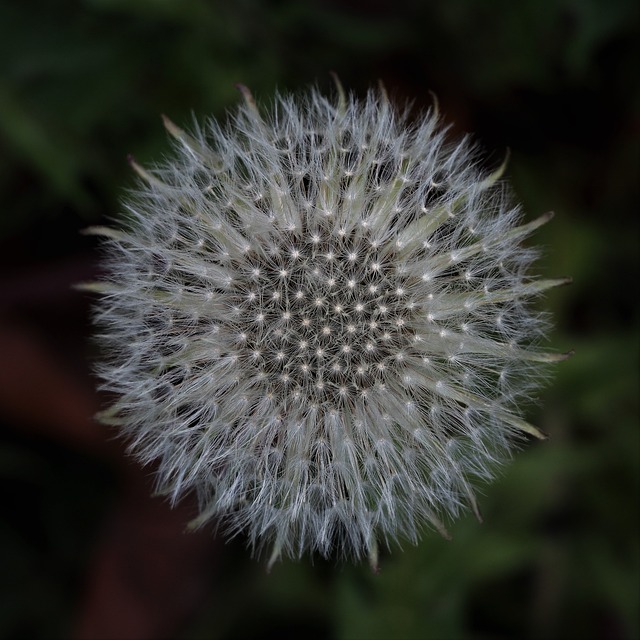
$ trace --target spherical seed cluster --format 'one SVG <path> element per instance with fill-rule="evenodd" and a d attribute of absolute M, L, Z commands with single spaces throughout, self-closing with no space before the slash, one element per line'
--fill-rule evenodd
<path fill-rule="evenodd" d="M 195 526 L 215 518 L 233 532 L 246 531 L 254 549 L 271 542 L 271 563 L 283 554 L 297 557 L 308 551 L 368 557 L 376 565 L 378 544 L 404 537 L 415 541 L 426 522 L 446 533 L 440 514 L 456 515 L 462 505 L 477 510 L 472 487 L 473 478 L 488 478 L 522 433 L 541 434 L 518 415 L 518 404 L 538 382 L 541 365 L 564 357 L 536 350 L 545 322 L 528 307 L 528 299 L 564 280 L 538 280 L 526 275 L 535 254 L 520 242 L 551 215 L 523 225 L 497 172 L 484 175 L 468 142 L 448 145 L 436 112 L 429 112 L 415 122 L 393 108 L 384 94 L 359 101 L 339 90 L 335 102 L 314 91 L 301 98 L 279 97 L 270 113 L 261 114 L 247 89 L 241 88 L 246 100 L 224 128 L 213 122 L 189 135 L 166 119 L 165 125 L 177 142 L 177 157 L 150 173 L 133 162 L 144 183 L 127 204 L 131 220 L 126 230 L 92 229 L 107 238 L 109 279 L 89 287 L 103 294 L 96 312 L 107 359 L 100 369 L 104 387 L 118 398 L 100 417 L 121 427 L 142 463 L 158 462 L 158 488 L 174 500 L 194 489 L 202 509 Z"/>

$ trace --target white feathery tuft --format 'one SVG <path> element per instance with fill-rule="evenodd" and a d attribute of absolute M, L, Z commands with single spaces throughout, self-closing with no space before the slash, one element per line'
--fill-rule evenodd
<path fill-rule="evenodd" d="M 567 280 L 542 280 L 528 275 L 536 253 L 521 242 L 552 215 L 526 223 L 501 179 L 504 165 L 488 176 L 480 169 L 477 155 L 466 139 L 451 146 L 436 112 L 430 111 L 415 121 L 393 108 L 384 91 L 360 101 L 340 88 L 335 102 L 313 90 L 301 97 L 279 96 L 268 113 L 262 114 L 246 87 L 240 87 L 245 100 L 224 127 L 213 121 L 189 134 L 165 118 L 165 126 L 177 142 L 174 158 L 152 171 L 131 162 L 142 182 L 127 204 L 129 221 L 124 230 L 94 228 L 89 231 L 106 237 L 108 279 L 86 286 L 102 296 L 95 313 L 106 360 L 99 368 L 103 388 L 118 398 L 100 417 L 121 429 L 141 463 L 157 463 L 157 489 L 175 501 L 191 490 L 197 494 L 202 512 L 193 527 L 214 519 L 231 533 L 246 532 L 253 550 L 271 545 L 269 567 L 282 555 L 298 557 L 308 552 L 368 559 L 376 568 L 379 547 L 403 538 L 416 542 L 426 523 L 447 535 L 443 520 L 469 505 L 478 515 L 473 480 L 485 480 L 525 434 L 543 435 L 521 418 L 519 407 L 533 393 L 549 363 L 566 357 L 537 349 L 547 326 L 544 315 L 531 310 L 530 299 Z"/>

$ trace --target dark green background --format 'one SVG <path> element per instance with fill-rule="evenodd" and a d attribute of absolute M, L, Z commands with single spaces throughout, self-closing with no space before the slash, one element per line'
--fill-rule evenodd
<path fill-rule="evenodd" d="M 345 86 L 361 95 L 381 77 L 393 98 L 427 107 L 433 90 L 455 131 L 473 131 L 494 165 L 510 147 L 509 177 L 530 219 L 552 208 L 557 217 L 535 236 L 546 248 L 538 269 L 547 277 L 573 275 L 574 284 L 550 293 L 543 304 L 554 313 L 553 347 L 577 350 L 574 358 L 557 366 L 555 378 L 528 416 L 552 438 L 526 447 L 491 486 L 482 487 L 483 526 L 468 516 L 451 525 L 451 543 L 427 531 L 421 544 L 384 556 L 379 576 L 366 567 L 321 562 L 281 563 L 267 576 L 262 565 L 248 559 L 240 540 L 221 547 L 211 567 L 207 596 L 181 624 L 160 637 L 199 638 L 277 637 L 360 638 L 638 638 L 638 579 L 638 177 L 639 173 L 638 4 L 631 0 L 450 0 L 445 2 L 198 0 L 1 0 L 0 11 L 0 323 L 27 327 L 89 385 L 88 299 L 66 285 L 96 272 L 97 247 L 78 230 L 117 215 L 124 190 L 134 184 L 125 156 L 132 152 L 141 164 L 160 160 L 170 148 L 159 117 L 162 112 L 184 127 L 194 114 L 220 116 L 239 100 L 235 83 L 249 85 L 259 101 L 269 101 L 276 89 L 299 91 L 314 83 L 332 91 L 329 70 L 337 72 Z M 0 478 L 4 487 L 0 539 L 0 638 L 68 638 L 79 614 L 104 523 L 124 492 L 119 461 L 63 443 L 54 433 L 24 428 L 20 416 L 0 408 Z M 0 367 L 9 372 L 16 365 L 0 353 Z M 62 273 L 53 284 L 40 275 Z M 43 402 L 38 389 L 30 396 L 33 403 Z"/>

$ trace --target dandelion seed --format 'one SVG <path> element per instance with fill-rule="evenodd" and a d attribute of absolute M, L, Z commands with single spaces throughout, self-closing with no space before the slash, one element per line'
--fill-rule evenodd
<path fill-rule="evenodd" d="M 446 144 L 437 112 L 428 112 L 415 123 L 394 109 L 384 93 L 359 100 L 340 91 L 336 102 L 313 90 L 304 98 L 279 97 L 274 111 L 260 111 L 247 89 L 241 88 L 245 100 L 225 127 L 212 123 L 189 134 L 164 120 L 177 143 L 174 158 L 154 173 L 132 164 L 143 182 L 128 209 L 133 214 L 127 230 L 92 229 L 106 238 L 108 279 L 86 287 L 103 295 L 95 311 L 105 346 L 105 361 L 100 367 L 103 388 L 118 397 L 101 419 L 119 425 L 141 462 L 158 461 L 157 486 L 174 501 L 194 490 L 202 512 L 194 527 L 213 520 L 233 534 L 245 532 L 254 551 L 270 546 L 270 565 L 282 556 L 300 557 L 307 552 L 367 559 L 376 567 L 379 547 L 403 538 L 416 542 L 427 525 L 447 535 L 442 520 L 456 516 L 463 504 L 478 511 L 472 488 L 474 478 L 486 479 L 525 434 L 543 435 L 521 417 L 521 404 L 542 377 L 544 365 L 565 357 L 536 350 L 546 328 L 545 317 L 531 308 L 530 299 L 568 280 L 541 280 L 527 275 L 535 253 L 520 243 L 551 216 L 524 223 L 497 171 L 487 177 L 468 143 Z"/>

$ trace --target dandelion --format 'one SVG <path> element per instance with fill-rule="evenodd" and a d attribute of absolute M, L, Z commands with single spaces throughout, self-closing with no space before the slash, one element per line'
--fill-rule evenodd
<path fill-rule="evenodd" d="M 546 317 L 530 307 L 533 298 L 568 279 L 538 279 L 528 274 L 536 253 L 521 242 L 551 217 L 550 213 L 525 224 L 501 178 L 505 165 L 487 175 L 467 139 L 451 145 L 435 108 L 415 120 L 392 106 L 383 90 L 360 100 L 346 94 L 339 85 L 335 101 L 313 90 L 303 97 L 278 96 L 270 112 L 263 114 L 246 88 L 240 87 L 245 100 L 224 126 L 212 121 L 190 134 L 164 119 L 176 147 L 174 158 L 150 171 L 131 161 L 142 181 L 126 205 L 129 219 L 125 229 L 93 228 L 89 231 L 105 236 L 108 277 L 86 287 L 102 294 L 95 313 L 106 358 L 99 368 L 103 388 L 117 398 L 100 419 L 120 428 L 140 462 L 157 464 L 157 488 L 174 502 L 189 491 L 196 493 L 201 511 L 194 528 L 212 520 L 232 534 L 245 532 L 254 551 L 270 548 L 269 567 L 281 556 L 301 557 L 305 552 L 369 559 L 375 569 L 379 547 L 404 538 L 416 542 L 426 525 L 448 535 L 443 521 L 468 506 L 479 515 L 472 485 L 487 478 L 526 435 L 544 436 L 522 418 L 520 407 L 540 382 L 547 364 L 567 356 L 539 350 L 547 326 Z"/>

